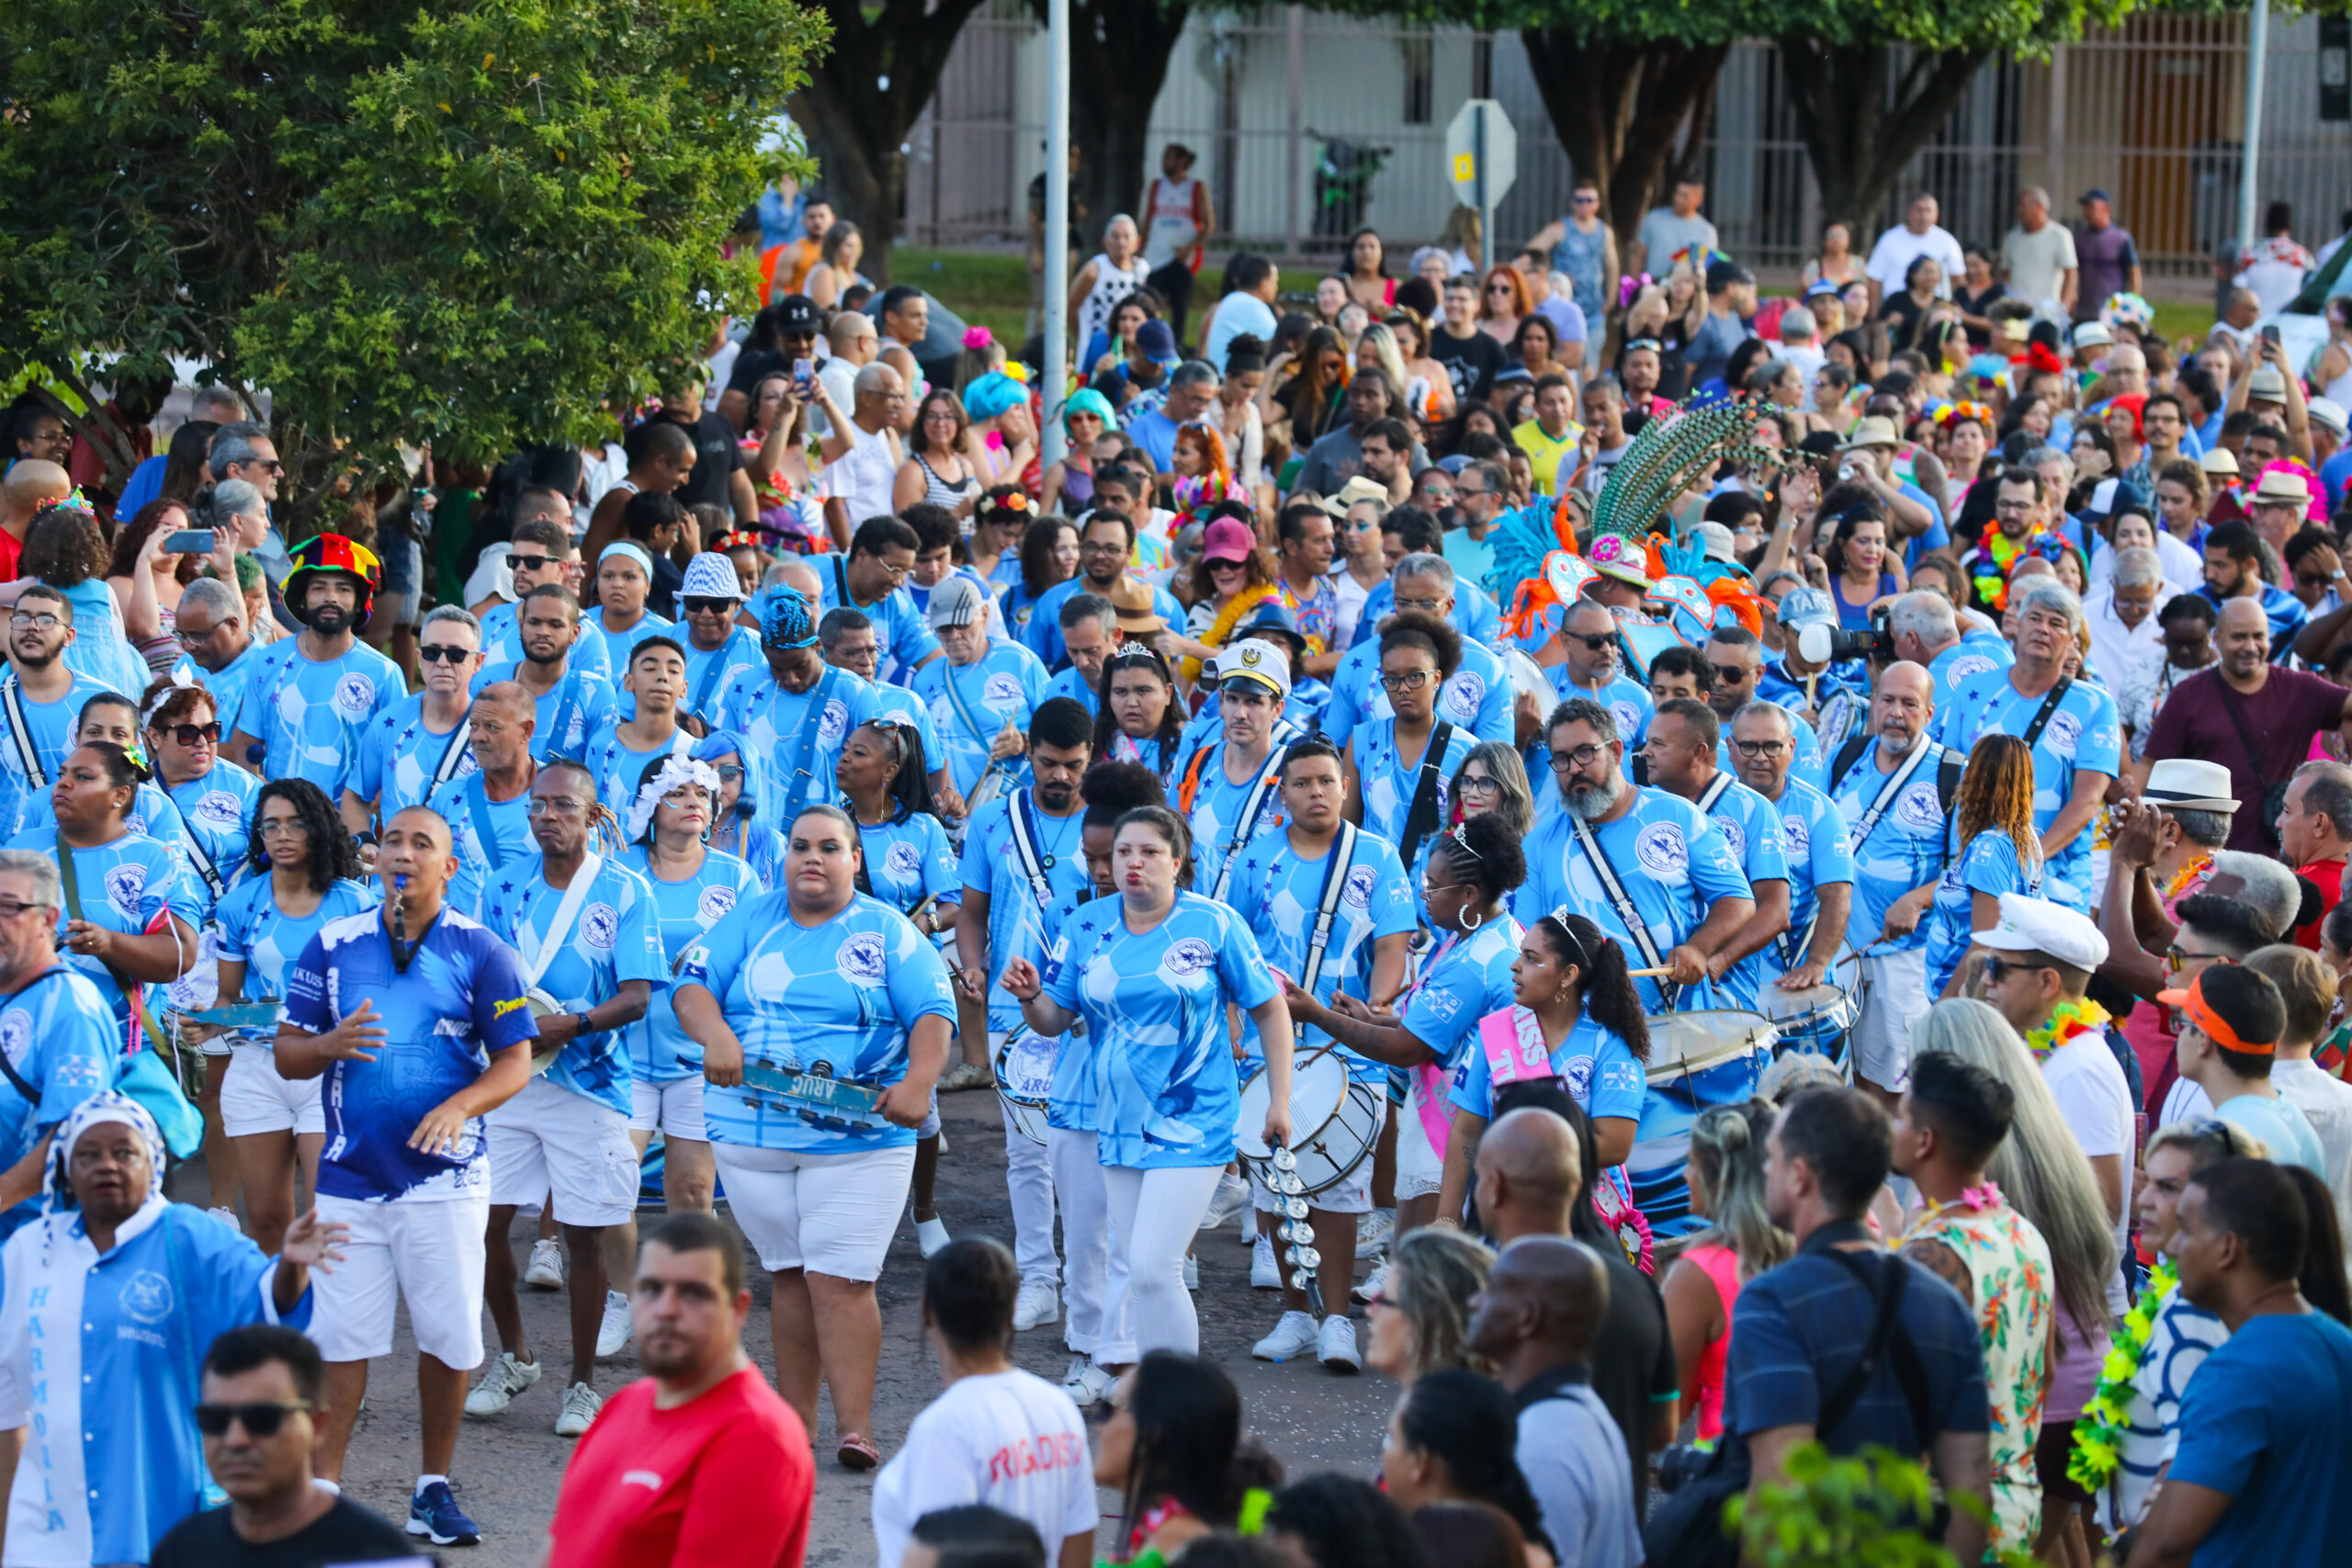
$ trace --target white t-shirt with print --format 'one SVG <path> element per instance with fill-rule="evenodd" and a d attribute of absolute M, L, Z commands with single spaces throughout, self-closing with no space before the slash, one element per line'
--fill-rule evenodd
<path fill-rule="evenodd" d="M 2043 1077 L 2067 1124 L 2086 1156 L 2120 1156 L 2125 1175 L 2123 1213 L 2111 1217 L 2120 1267 L 2109 1282 L 2109 1312 L 2119 1315 L 2129 1308 L 2119 1260 L 2128 1254 L 2129 1179 L 2135 1145 L 2135 1117 L 2129 1084 L 2113 1053 L 2101 1034 L 2085 1033 L 2052 1051 L 2042 1063 Z"/>
<path fill-rule="evenodd" d="M 1018 1369 L 959 1379 L 915 1418 L 903 1443 L 876 1477 L 871 1506 L 879 1568 L 898 1568 L 917 1520 L 934 1510 L 973 1503 L 986 1504 L 1030 1522 L 1046 1544 L 1049 1562 L 1068 1536 L 1093 1533 L 1098 1518 L 1091 1461 L 1083 1419 L 1072 1399 L 1046 1381 Z"/>

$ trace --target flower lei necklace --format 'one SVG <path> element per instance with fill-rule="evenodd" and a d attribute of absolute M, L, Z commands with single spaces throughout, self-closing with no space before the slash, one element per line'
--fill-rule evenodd
<path fill-rule="evenodd" d="M 2167 905 L 2180 896 L 2184 889 L 2210 873 L 2212 867 L 2212 855 L 2206 852 L 2182 867 L 2166 882 L 2162 897 Z"/>
<path fill-rule="evenodd" d="M 2049 1022 L 2026 1035 L 2026 1042 L 2038 1062 L 2045 1060 L 2056 1049 L 2083 1034 L 2104 1028 L 2111 1017 L 2103 1006 L 2086 998 L 2082 1000 L 2064 1003 L 2054 1010 Z"/>
<path fill-rule="evenodd" d="M 2133 1382 L 2153 1336 L 2154 1325 L 2177 1284 L 2176 1267 L 2168 1260 L 2158 1264 L 2134 1306 L 2116 1332 L 2094 1393 L 2073 1428 L 2073 1450 L 2067 1463 L 2067 1475 L 2088 1492 L 2098 1494 L 2120 1466 L 2120 1441 L 2126 1426 Z"/>
<path fill-rule="evenodd" d="M 1988 1176 L 1979 1186 L 1963 1189 L 1954 1202 L 1948 1205 L 1922 1194 L 1925 1206 L 1894 1246 L 1899 1247 L 1945 1214 L 1957 1210 L 1970 1213 L 1981 1213 L 2002 1207 L 2006 1201 L 1995 1181 Z"/>

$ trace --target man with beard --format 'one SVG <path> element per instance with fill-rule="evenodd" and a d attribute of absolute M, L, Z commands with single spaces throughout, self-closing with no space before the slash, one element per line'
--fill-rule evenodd
<path fill-rule="evenodd" d="M 2304 606 L 2291 592 L 2264 581 L 2261 541 L 2252 524 L 2234 520 L 2215 525 L 2207 535 L 2204 546 L 2204 583 L 2195 592 L 2220 608 L 2239 598 L 2256 604 L 2263 611 L 2270 632 L 2269 658 L 2283 662 L 2309 615 Z"/>
<path fill-rule="evenodd" d="M 8 617 L 7 648 L 11 670 L 0 682 L 0 826 L 11 837 L 38 811 L 36 801 L 49 791 L 71 750 L 81 707 L 89 699 L 107 694 L 109 687 L 66 666 L 62 655 L 76 637 L 73 607 L 61 592 L 37 582 L 22 592 Z"/>
<path fill-rule="evenodd" d="M 381 571 L 373 552 L 340 535 L 322 534 L 296 547 L 282 592 L 288 613 L 305 626 L 299 636 L 270 646 L 245 687 L 223 755 L 243 766 L 255 762 L 266 779 L 304 777 L 338 801 L 356 763 L 368 722 L 407 696 L 405 678 L 390 657 L 358 641 L 355 634 L 368 623 Z"/>
<path fill-rule="evenodd" d="M 525 596 L 518 612 L 524 658 L 513 663 L 485 664 L 475 679 L 477 693 L 492 682 L 510 681 L 517 684 L 533 705 L 536 727 L 531 748 L 534 760 L 544 761 L 553 755 L 582 757 L 594 737 L 608 730 L 616 716 L 617 699 L 609 682 L 578 665 L 576 650 L 583 638 L 579 603 L 570 589 L 545 582 Z"/>
<path fill-rule="evenodd" d="M 720 698 L 717 728 L 743 737 L 746 795 L 757 803 L 762 819 L 789 825 L 804 806 L 835 800 L 835 770 L 848 733 L 876 716 L 875 692 L 861 676 L 828 663 L 821 649 L 811 601 L 787 581 L 762 590 L 760 635 L 765 667 L 739 672 Z"/>
<path fill-rule="evenodd" d="M 468 721 L 477 770 L 439 787 L 429 796 L 429 806 L 447 822 L 458 867 L 447 888 L 448 904 L 475 919 L 484 889 L 492 877 L 527 859 L 533 852 L 529 812 L 530 792 L 539 766 L 534 741 L 536 722 L 530 696 L 517 682 L 500 681 L 484 687 L 475 695 Z"/>
<path fill-rule="evenodd" d="M 1067 651 L 1058 619 L 1062 605 L 1078 593 L 1111 599 L 1114 592 L 1149 594 L 1152 612 L 1171 628 L 1185 626 L 1184 610 L 1165 589 L 1151 584 L 1127 570 L 1134 555 L 1137 529 L 1132 516 L 1100 502 L 1080 527 L 1080 574 L 1041 593 L 1021 639 L 1050 670 L 1059 664 Z"/>
<path fill-rule="evenodd" d="M 1762 976 L 1762 953 L 1789 928 L 1792 901 L 1788 846 L 1781 834 L 1780 816 L 1763 796 L 1716 764 L 1721 739 L 1719 721 L 1707 705 L 1690 698 L 1677 698 L 1659 705 L 1644 746 L 1651 784 L 1695 804 L 1724 836 L 1751 887 L 1756 915 L 1711 957 L 1708 969 L 1731 1007 L 1754 1010 Z"/>

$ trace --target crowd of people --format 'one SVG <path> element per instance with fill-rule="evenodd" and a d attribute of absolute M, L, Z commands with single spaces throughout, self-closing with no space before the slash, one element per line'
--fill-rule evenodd
<path fill-rule="evenodd" d="M 1295 310 L 1273 260 L 1242 251 L 1193 299 L 1215 209 L 1172 148 L 1143 222 L 1114 215 L 1075 277 L 1069 366 L 957 326 L 919 288 L 865 284 L 856 226 L 812 197 L 752 214 L 766 303 L 599 448 L 541 448 L 295 497 L 257 411 L 212 387 L 129 475 L 111 474 L 39 397 L 11 410 L 1 500 L 0 1122 L 0 1444 L 15 1463 L 0 1562 L 349 1562 L 482 1538 L 452 1484 L 460 1450 L 529 1420 L 577 1440 L 548 1548 L 559 1563 L 797 1562 L 807 1547 L 823 1394 L 836 1463 L 873 1479 L 877 1560 L 1085 1564 L 1102 1538 L 1110 1562 L 1701 1564 L 1731 1560 L 1723 1505 L 1779 1496 L 1807 1444 L 1923 1460 L 1939 1504 L 1909 1522 L 1969 1561 L 1994 1548 L 2063 1564 L 2319 1561 L 2352 1530 L 2352 1223 L 2351 584 L 2351 294 L 2307 365 L 2259 324 L 2292 246 L 2264 249 L 2203 341 L 2165 341 L 2104 191 L 2070 230 L 2032 190 L 1997 248 L 1962 248 L 1923 195 L 1862 259 L 1838 222 L 1792 296 L 1763 299 L 1686 182 L 1621 246 L 1593 189 L 1509 259 L 1425 246 L 1399 274 L 1370 229 Z M 1200 1338 L 1198 1248 L 1229 1230 L 1250 1246 L 1264 1361 L 1399 1384 L 1378 1477 L 1284 1477 Z M 338 1495 L 370 1367 L 404 1333 L 417 1355 L 416 1483 L 403 1527 Z M 903 1224 L 923 1257 L 922 1316 L 946 1388 L 889 1453 L 876 1433 L 880 1275 Z M 952 1232 L 938 1205 L 941 1091 L 994 1090 L 1003 1122 L 1005 1242 Z M 525 1285 L 568 1292 L 569 1357 L 554 1387 L 521 1310 Z M 773 1382 L 747 1354 L 747 1249 L 766 1276 Z M 1016 1337 L 1056 1332 L 1069 1359 L 1058 1384 L 1019 1368 Z M 200 1156 L 209 1204 L 167 1201 L 166 1166 Z M 598 1390 L 632 1337 L 646 1381 Z"/>

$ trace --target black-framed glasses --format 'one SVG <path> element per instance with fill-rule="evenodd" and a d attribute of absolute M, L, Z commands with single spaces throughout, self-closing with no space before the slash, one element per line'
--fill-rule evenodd
<path fill-rule="evenodd" d="M 1731 743 L 1741 756 L 1752 759 L 1760 758 L 1776 761 L 1789 748 L 1788 743 L 1778 740 L 1736 740 Z"/>
<path fill-rule="evenodd" d="M 1575 770 L 1589 768 L 1604 755 L 1605 748 L 1597 744 L 1586 744 L 1563 752 L 1554 752 L 1549 759 L 1550 769 L 1556 774 L 1563 774 Z"/>
<path fill-rule="evenodd" d="M 418 649 L 418 659 L 425 663 L 445 662 L 454 665 L 461 663 L 473 656 L 472 651 L 457 645 L 424 645 Z"/>
<path fill-rule="evenodd" d="M 289 1403 L 262 1402 L 233 1404 L 198 1403 L 194 1408 L 194 1417 L 200 1433 L 210 1438 L 225 1436 L 232 1421 L 242 1426 L 252 1438 L 268 1438 L 277 1434 L 288 1415 L 313 1410 L 312 1403 L 300 1400 Z"/>
<path fill-rule="evenodd" d="M 514 570 L 537 572 L 546 570 L 551 563 L 560 564 L 555 558 L 545 555 L 526 557 L 510 555 L 509 563 Z"/>
<path fill-rule="evenodd" d="M 686 596 L 682 601 L 688 615 L 733 615 L 737 602 L 730 599 L 702 596 Z"/>
<path fill-rule="evenodd" d="M 1441 613 L 1442 603 L 1442 599 L 1418 598 L 1398 598 L 1394 602 L 1398 612 L 1417 612 L 1435 615 Z"/>
<path fill-rule="evenodd" d="M 202 742 L 218 744 L 222 738 L 223 727 L 216 720 L 201 725 L 182 722 L 170 727 L 168 733 L 176 743 L 184 747 L 190 747 Z"/>
<path fill-rule="evenodd" d="M 13 629 L 20 630 L 35 627 L 44 631 L 55 628 L 62 624 L 59 616 L 53 614 L 46 613 L 38 614 L 17 611 L 10 615 L 10 625 Z"/>
<path fill-rule="evenodd" d="M 1081 543 L 1080 547 L 1081 555 L 1098 555 L 1125 556 L 1130 553 L 1130 547 L 1123 543 L 1096 541 Z"/>
<path fill-rule="evenodd" d="M 0 919 L 12 919 L 29 911 L 45 911 L 54 909 L 54 905 L 10 899 L 0 899 Z"/>
<path fill-rule="evenodd" d="M 1458 793 L 1465 795 L 1475 793 L 1482 795 L 1498 793 L 1501 787 L 1499 781 L 1491 775 L 1465 775 L 1460 778 L 1455 786 Z"/>
<path fill-rule="evenodd" d="M 1415 670 L 1395 674 L 1382 673 L 1378 678 L 1379 684 L 1389 693 L 1419 691 L 1432 678 L 1433 672 L 1426 670 Z"/>

